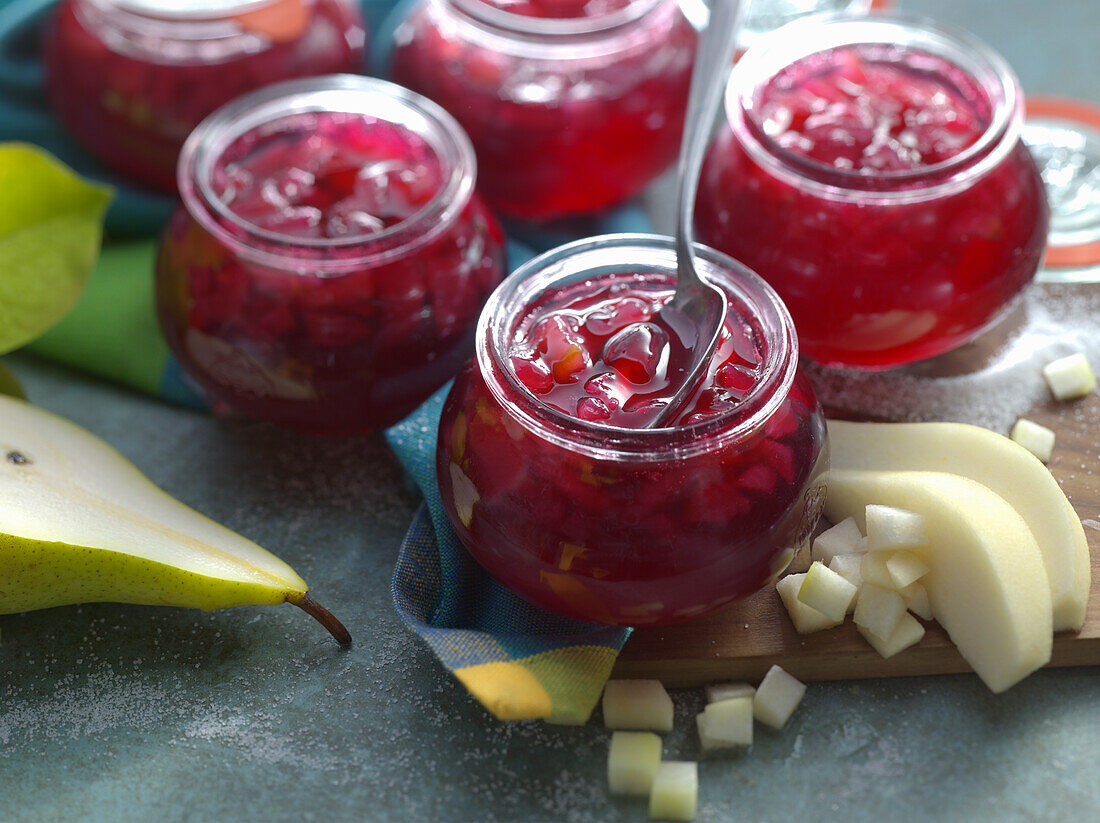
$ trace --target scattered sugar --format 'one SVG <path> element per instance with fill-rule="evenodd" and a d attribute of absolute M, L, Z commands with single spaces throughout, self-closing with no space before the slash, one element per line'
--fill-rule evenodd
<path fill-rule="evenodd" d="M 1100 291 L 1060 286 L 1034 286 L 1014 312 L 976 341 L 949 355 L 898 369 L 880 372 L 825 368 L 808 363 L 807 371 L 827 412 L 900 422 L 939 421 L 967 422 L 1005 433 L 1016 419 L 1051 396 L 1040 371 L 1048 362 L 1076 351 L 1084 352 L 1093 362 L 1100 360 Z"/>

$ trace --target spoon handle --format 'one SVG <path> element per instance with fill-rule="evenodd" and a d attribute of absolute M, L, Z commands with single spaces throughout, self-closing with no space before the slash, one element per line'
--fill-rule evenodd
<path fill-rule="evenodd" d="M 708 23 L 701 36 L 691 78 L 684 129 L 678 165 L 678 209 L 677 254 L 690 254 L 693 236 L 692 220 L 700 173 L 706 147 L 712 128 L 716 109 L 725 89 L 725 83 L 720 81 L 731 64 L 741 22 L 742 0 L 711 0 Z"/>

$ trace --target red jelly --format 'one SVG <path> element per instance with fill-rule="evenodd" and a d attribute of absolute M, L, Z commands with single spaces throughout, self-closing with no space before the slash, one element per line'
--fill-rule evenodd
<path fill-rule="evenodd" d="M 433 103 L 383 81 L 345 75 L 275 85 L 223 108 L 200 126 L 185 146 L 180 163 L 181 205 L 167 228 L 157 261 L 157 309 L 168 343 L 186 370 L 218 405 L 297 429 L 328 434 L 349 434 L 377 429 L 397 421 L 451 377 L 471 354 L 474 325 L 484 301 L 504 275 L 503 238 L 498 224 L 474 193 L 474 153 L 456 123 Z"/>
<path fill-rule="evenodd" d="M 700 250 L 702 273 L 726 291 L 731 309 L 720 347 L 699 390 L 666 428 L 645 428 L 675 390 L 688 361 L 688 347 L 659 315 L 674 285 L 675 251 L 669 238 L 617 235 L 576 242 L 542 256 L 518 270 L 491 296 L 477 330 L 477 360 L 459 375 L 441 416 L 437 469 L 443 503 L 459 536 L 475 558 L 500 581 L 536 604 L 573 617 L 609 624 L 646 625 L 683 621 L 710 612 L 758 589 L 780 572 L 812 531 L 825 496 L 821 476 L 827 465 L 824 419 L 810 385 L 797 369 L 797 347 L 790 319 L 775 293 L 744 267 L 712 250 Z"/>
<path fill-rule="evenodd" d="M 1046 242 L 1048 211 L 1039 172 L 1020 139 L 1023 104 L 1016 79 L 1001 58 L 967 35 L 888 18 L 834 19 L 797 23 L 776 34 L 769 47 L 751 50 L 733 70 L 727 96 L 728 122 L 709 151 L 701 179 L 696 224 L 700 239 L 749 265 L 776 288 L 793 315 L 804 355 L 826 364 L 880 369 L 942 354 L 966 342 L 998 319 L 1034 276 Z"/>
<path fill-rule="evenodd" d="M 45 56 L 48 90 L 54 110 L 69 132 L 104 164 L 132 180 L 165 190 L 174 190 L 177 157 L 186 137 L 201 120 L 223 104 L 250 91 L 280 80 L 339 72 L 356 72 L 362 69 L 366 36 L 358 6 L 353 0 L 186 0 L 63 0 L 47 33 Z"/>
<path fill-rule="evenodd" d="M 396 32 L 391 74 L 396 81 L 440 103 L 464 126 L 477 151 L 483 194 L 500 213 L 524 219 L 543 220 L 599 210 L 634 195 L 670 165 L 678 150 L 697 35 L 674 0 L 454 0 L 423 0 Z"/>

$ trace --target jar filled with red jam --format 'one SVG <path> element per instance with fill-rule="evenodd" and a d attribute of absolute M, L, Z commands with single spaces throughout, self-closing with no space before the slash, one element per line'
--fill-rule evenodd
<path fill-rule="evenodd" d="M 477 360 L 460 373 L 444 407 L 439 431 L 437 472 L 443 504 L 462 542 L 489 573 L 528 600 L 561 614 L 598 623 L 639 626 L 684 621 L 708 613 L 761 588 L 784 568 L 814 528 L 823 500 L 827 454 L 824 418 L 811 387 L 798 369 L 797 344 L 789 315 L 772 289 L 739 263 L 699 245 L 697 259 L 702 274 L 727 294 L 729 311 L 719 346 L 698 389 L 662 428 L 650 426 L 684 379 L 694 341 L 681 324 L 669 323 L 661 311 L 675 287 L 676 257 L 672 239 L 645 235 L 608 235 L 565 245 L 519 268 L 490 298 L 477 329 Z"/>
<path fill-rule="evenodd" d="M 174 190 L 177 156 L 190 131 L 222 104 L 268 84 L 289 79 L 362 70 L 366 35 L 356 0 L 62 0 L 46 35 L 45 61 L 48 91 L 54 110 L 66 129 L 97 159 L 126 178 L 163 190 Z"/>
<path fill-rule="evenodd" d="M 1021 139 L 1023 99 L 1016 78 L 1003 59 L 968 34 L 902 18 L 837 18 L 792 23 L 751 49 L 734 69 L 727 91 L 727 123 L 710 148 L 701 179 L 695 225 L 700 239 L 750 266 L 778 291 L 794 318 L 802 353 L 821 364 L 878 369 L 936 356 L 969 341 L 1002 316 L 1033 278 L 1044 250 L 1049 213 L 1039 172 Z"/>
<path fill-rule="evenodd" d="M 473 353 L 473 332 L 481 306 L 504 275 L 503 237 L 499 225 L 474 192 L 476 168 L 472 147 L 456 123 L 435 104 L 390 83 L 363 77 L 340 75 L 277 84 L 227 105 L 205 120 L 186 142 L 180 159 L 179 186 L 183 202 L 166 227 L 156 264 L 158 315 L 168 343 L 183 366 L 217 406 L 307 432 L 345 434 L 369 431 L 398 421 L 453 375 Z"/>
<path fill-rule="evenodd" d="M 396 31 L 391 74 L 396 81 L 442 104 L 462 125 L 475 145 L 482 176 L 480 187 L 491 206 L 503 215 L 540 221 L 599 210 L 631 197 L 668 167 L 678 151 L 697 36 L 675 0 L 422 0 Z"/>

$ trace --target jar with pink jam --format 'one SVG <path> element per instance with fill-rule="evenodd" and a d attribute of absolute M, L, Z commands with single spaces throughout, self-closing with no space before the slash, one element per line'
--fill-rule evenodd
<path fill-rule="evenodd" d="M 699 238 L 750 266 L 776 289 L 792 313 L 803 354 L 824 365 L 880 370 L 937 355 L 965 344 L 1003 316 L 1033 279 L 1044 250 L 1049 213 L 1039 172 L 1021 138 L 1023 103 L 1017 79 L 1002 58 L 967 33 L 901 17 L 834 18 L 796 22 L 763 40 L 734 67 L 727 90 L 727 121 L 709 150 L 701 180 L 695 221 Z"/>
<path fill-rule="evenodd" d="M 797 344 L 790 318 L 774 291 L 742 265 L 712 250 L 697 246 L 700 272 L 725 292 L 730 310 L 721 341 L 699 388 L 663 428 L 649 427 L 684 379 L 694 341 L 682 339 L 660 312 L 675 288 L 676 256 L 671 238 L 645 235 L 609 235 L 571 243 L 533 260 L 512 274 L 490 298 L 477 328 L 477 359 L 458 376 L 442 412 L 436 468 L 443 504 L 462 543 L 491 575 L 533 603 L 567 616 L 607 624 L 638 626 L 686 621 L 718 609 L 761 588 L 782 571 L 813 530 L 824 501 L 823 473 L 828 463 L 824 418 L 811 386 L 798 369 Z"/>
<path fill-rule="evenodd" d="M 371 431 L 396 422 L 452 377 L 473 353 L 473 331 L 483 303 L 506 272 L 501 227 L 474 192 L 476 167 L 472 147 L 456 123 L 437 105 L 390 83 L 364 77 L 340 75 L 283 83 L 255 92 L 218 110 L 197 128 L 182 150 L 179 169 L 181 204 L 165 229 L 156 264 L 156 296 L 160 323 L 171 350 L 215 406 L 306 432 L 343 435 Z"/>
<path fill-rule="evenodd" d="M 438 102 L 460 122 L 475 145 L 482 177 L 480 187 L 491 206 L 501 214 L 527 220 L 542 221 L 597 211 L 632 197 L 669 166 L 678 152 L 697 34 L 674 0 L 422 0 L 396 31 L 391 70 L 394 80 Z"/>
<path fill-rule="evenodd" d="M 188 134 L 205 117 L 226 102 L 271 83 L 301 77 L 363 70 L 366 34 L 356 0 L 62 0 L 45 35 L 45 63 L 48 93 L 55 113 L 70 134 L 105 166 L 136 182 L 161 190 L 174 191 L 177 156 Z"/>

